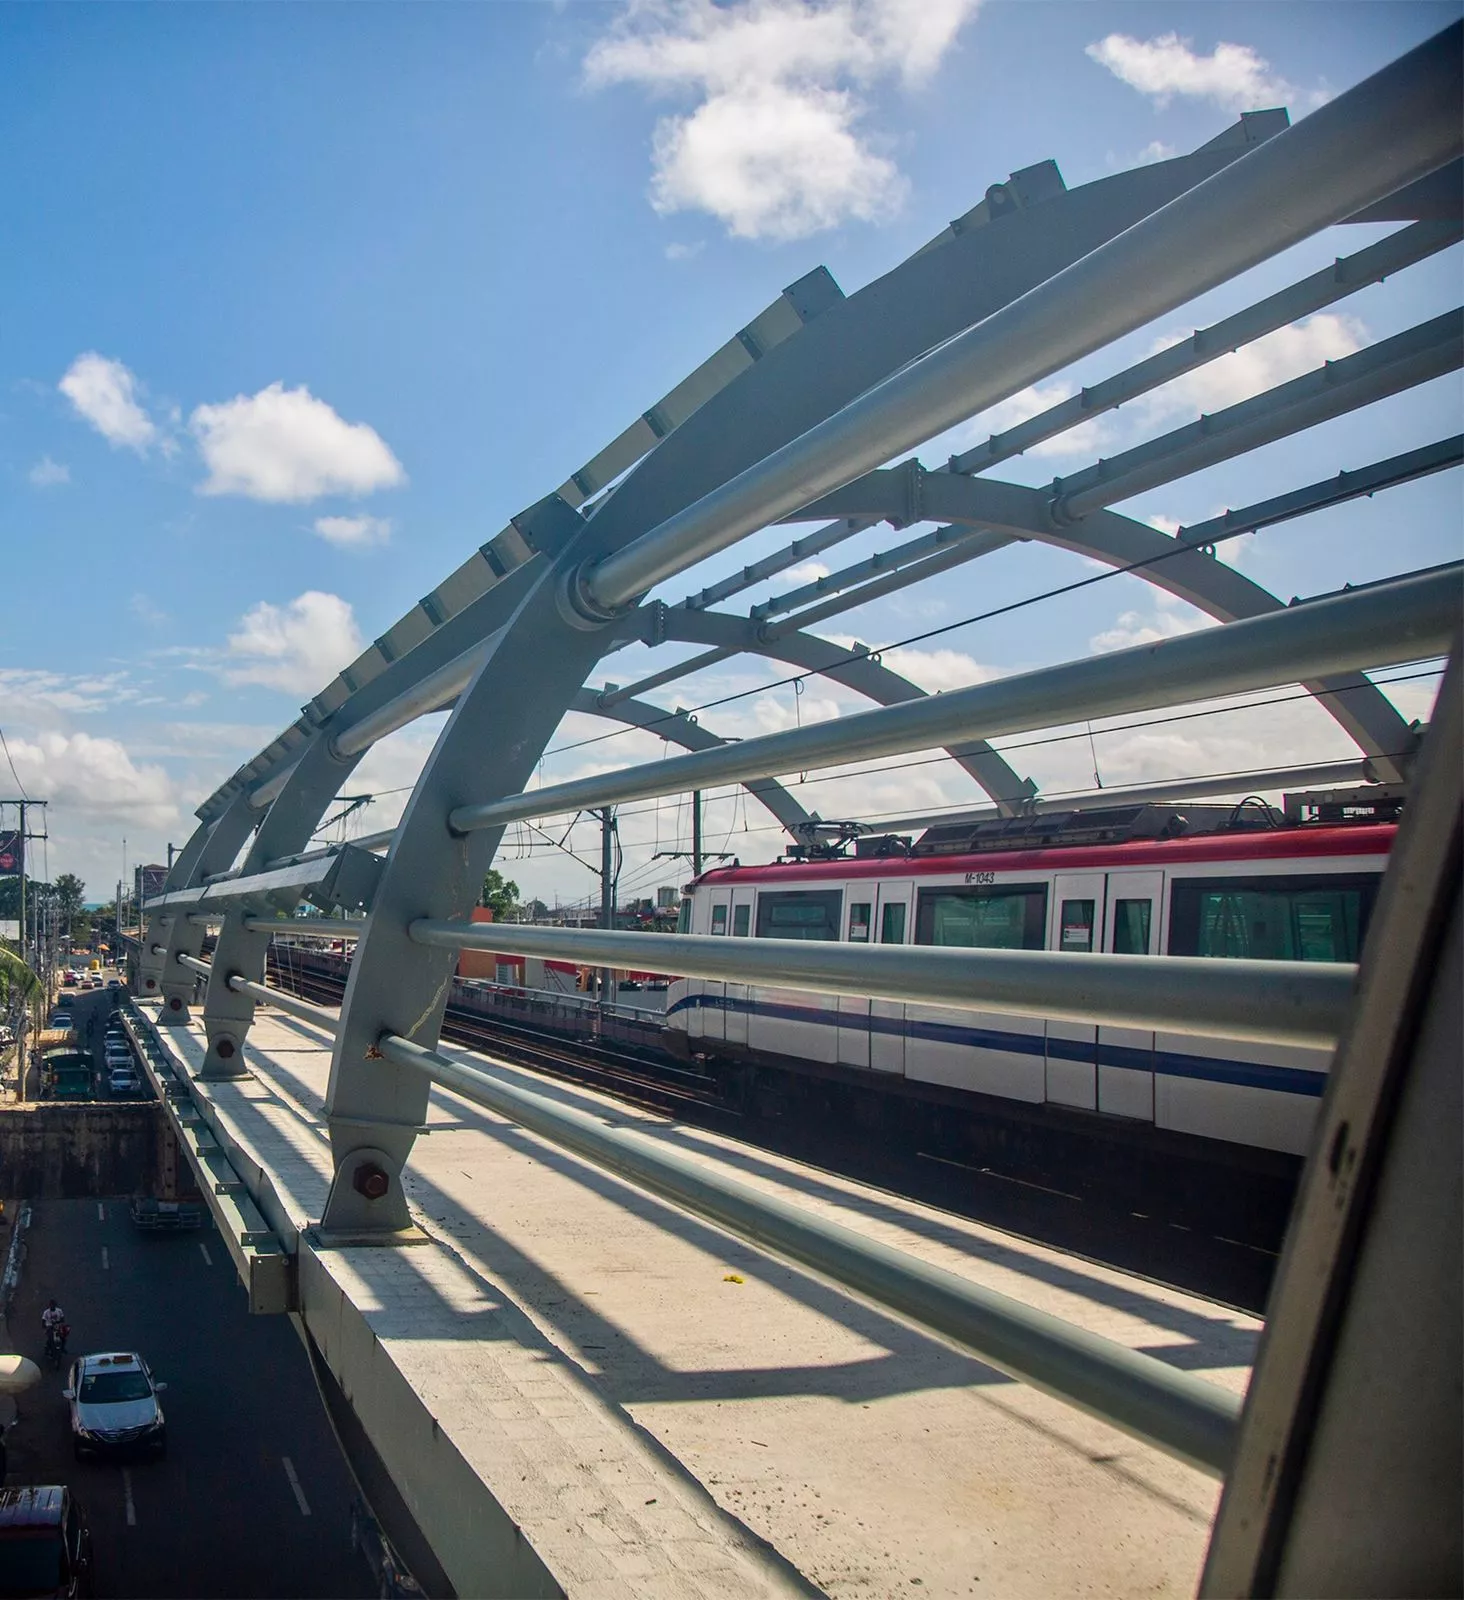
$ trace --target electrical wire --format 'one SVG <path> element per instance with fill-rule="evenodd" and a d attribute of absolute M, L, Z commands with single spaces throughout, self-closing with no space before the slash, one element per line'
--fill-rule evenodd
<path fill-rule="evenodd" d="M 1099 736 L 1228 715 L 1274 705 L 1318 700 L 1356 692 L 1352 689 L 1313 691 L 1303 690 L 1238 703 L 1127 721 L 1096 730 Z M 807 778 L 802 786 L 809 786 L 946 763 L 954 764 L 957 758 L 943 752 L 932 756 L 908 760 L 903 759 L 873 767 L 852 766 L 845 770 Z M 1089 738 L 1085 727 L 1071 732 L 993 746 L 1001 753 L 1040 748 Z M 1377 687 L 1441 677 L 1441 668 L 1427 668 L 1422 670 L 1371 679 Z M 720 790 L 707 791 L 708 797 L 727 799 L 743 787 L 739 784 Z M 620 811 L 619 815 L 624 818 L 647 814 L 651 807 L 638 807 Z"/>
<path fill-rule="evenodd" d="M 867 651 L 848 651 L 842 659 L 822 668 L 788 675 L 768 683 L 673 712 L 649 722 L 630 725 L 594 737 L 546 750 L 544 758 L 619 738 L 633 731 L 652 731 L 661 724 L 791 684 L 799 685 L 811 678 L 830 676 L 842 667 L 878 658 L 887 651 L 909 647 L 957 630 L 1019 611 L 1041 602 L 1074 593 L 1115 578 L 1145 570 L 1180 555 L 1211 550 L 1220 543 L 1262 530 L 1242 527 L 1222 533 L 1200 545 L 1184 543 L 1141 560 L 1109 568 L 1094 574 L 886 644 Z"/>
<path fill-rule="evenodd" d="M 0 745 L 3 749 L 9 770 L 22 798 L 29 802 L 30 798 L 19 776 L 12 758 L 4 732 L 3 727 L 0 727 Z"/>

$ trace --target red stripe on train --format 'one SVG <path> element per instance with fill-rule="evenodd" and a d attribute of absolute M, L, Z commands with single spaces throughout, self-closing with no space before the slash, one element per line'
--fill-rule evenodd
<path fill-rule="evenodd" d="M 1396 833 L 1396 823 L 1288 829 L 1252 834 L 1211 834 L 1165 841 L 1132 841 L 1113 845 L 1047 846 L 1041 848 L 913 858 L 890 857 L 790 863 L 713 869 L 696 881 L 703 886 L 806 880 L 815 882 L 958 875 L 971 870 L 1022 873 L 1195 864 L 1207 862 L 1262 862 L 1330 857 L 1388 856 Z"/>

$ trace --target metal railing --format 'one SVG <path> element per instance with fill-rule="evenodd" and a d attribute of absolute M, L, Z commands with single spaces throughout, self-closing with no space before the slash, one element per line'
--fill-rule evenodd
<path fill-rule="evenodd" d="M 965 1348 L 998 1369 L 1048 1392 L 1214 1475 L 1224 1475 L 1233 1448 L 1241 1405 L 1240 1397 L 1144 1355 L 710 1170 L 648 1138 L 573 1109 L 395 1035 L 383 1034 L 377 1045 L 384 1058 L 488 1108 L 751 1242 L 778 1251 Z M 226 985 L 334 1033 L 339 1014 L 230 974 Z M 180 955 L 188 970 L 209 974 L 210 963 Z"/>

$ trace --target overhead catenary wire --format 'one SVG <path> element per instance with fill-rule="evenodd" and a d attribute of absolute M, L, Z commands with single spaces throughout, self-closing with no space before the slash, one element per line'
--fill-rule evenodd
<path fill-rule="evenodd" d="M 1116 578 L 1147 570 L 1179 555 L 1206 552 L 1223 542 L 1265 530 L 1240 527 L 1207 537 L 1202 545 L 1177 540 L 1174 547 L 1134 562 L 1110 567 L 1096 573 L 869 649 L 849 649 L 841 659 L 819 668 L 788 674 L 759 685 L 676 710 L 663 717 L 611 730 L 605 733 L 545 750 L 542 760 L 620 738 L 632 732 L 653 732 L 662 724 L 814 678 L 834 675 L 842 668 L 880 657 L 887 652 L 905 648 L 1045 602 L 1087 589 Z"/>
<path fill-rule="evenodd" d="M 1127 719 L 1095 730 L 1097 737 L 1213 717 L 1229 715 L 1280 704 L 1314 701 L 1353 692 L 1349 690 L 1300 690 L 1148 718 Z M 944 752 L 935 755 L 902 759 L 873 766 L 852 765 L 805 779 L 803 786 L 846 781 L 888 772 L 943 764 L 956 765 L 956 758 Z M 1037 738 L 995 742 L 992 746 L 1004 754 L 1089 738 L 1086 725 L 1065 733 L 1044 734 Z M 1417 670 L 1370 677 L 1376 687 L 1439 678 L 1441 666 Z M 730 784 L 724 789 L 709 789 L 706 795 L 724 800 L 733 797 L 742 786 Z M 649 813 L 651 806 L 626 806 L 618 812 L 622 819 Z M 1381 753 L 1378 759 L 1392 759 L 1408 752 Z"/>

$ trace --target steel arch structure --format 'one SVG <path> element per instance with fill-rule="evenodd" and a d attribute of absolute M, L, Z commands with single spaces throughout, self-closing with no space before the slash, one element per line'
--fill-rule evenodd
<path fill-rule="evenodd" d="M 321 1222 L 324 1237 L 390 1239 L 411 1233 L 400 1176 L 425 1115 L 432 1080 L 382 1041 L 435 1046 L 453 971 L 453 953 L 411 931 L 466 918 L 502 836 L 503 822 L 463 819 L 522 793 L 566 710 L 612 716 L 701 753 L 739 749 L 640 698 L 648 685 L 747 652 L 835 680 L 885 708 L 918 708 L 923 692 L 876 659 L 808 631 L 826 617 L 1021 540 L 1037 540 L 1137 573 L 1198 606 L 1230 629 L 1285 610 L 1282 602 L 1213 556 L 1214 540 L 1457 464 L 1458 440 L 1427 441 L 1407 459 L 1358 464 L 1338 478 L 1172 537 L 1108 508 L 1120 499 L 1397 393 L 1460 365 L 1459 317 L 1441 319 L 1040 490 L 986 476 L 998 461 L 1459 240 L 1457 186 L 1438 178 L 1459 161 L 1457 39 L 1446 34 L 1291 128 L 1283 112 L 1250 113 L 1196 152 L 1068 190 L 1052 161 L 1013 174 L 918 253 L 848 297 L 823 268 L 803 278 L 555 491 L 518 515 L 318 694 L 290 727 L 209 797 L 150 914 L 138 973 L 142 992 L 162 997 L 165 1021 L 188 1016 L 205 902 L 223 913 L 202 1011 L 209 1044 L 202 1077 L 239 1076 L 255 1001 L 230 981 L 261 982 L 270 935 L 255 913 L 303 898 L 366 909 L 336 1033 L 327 1112 L 336 1176 Z M 1412 226 L 1254 307 L 934 471 L 889 460 L 1332 223 L 1395 220 Z M 310 850 L 322 817 L 370 744 L 425 712 L 452 707 L 385 854 Z M 739 615 L 709 605 L 881 520 L 897 528 L 938 520 L 961 535 L 841 576 L 839 592 Z M 1352 660 L 1303 679 L 1384 777 L 1406 777 L 1418 737 Z M 676 606 L 645 600 L 653 586 L 777 522 L 832 519 L 827 527 Z M 623 689 L 586 687 L 603 658 L 633 642 L 698 644 L 710 652 Z M 1036 791 L 983 736 L 943 744 L 1002 809 L 1018 811 Z M 808 818 L 775 775 L 749 767 L 740 780 L 789 828 Z"/>

